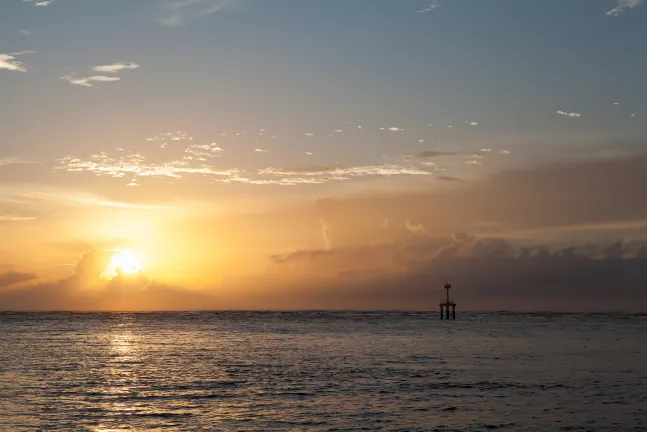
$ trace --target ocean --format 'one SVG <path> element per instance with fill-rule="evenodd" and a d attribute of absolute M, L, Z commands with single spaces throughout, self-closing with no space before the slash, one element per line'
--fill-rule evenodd
<path fill-rule="evenodd" d="M 647 431 L 647 315 L 482 313 L 459 311 L 456 321 L 443 321 L 433 312 L 237 312 L 161 313 L 0 313 L 0 431 L 493 431 Z"/>

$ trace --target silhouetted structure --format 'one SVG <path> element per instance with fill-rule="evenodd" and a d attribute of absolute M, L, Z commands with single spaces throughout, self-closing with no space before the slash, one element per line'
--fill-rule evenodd
<path fill-rule="evenodd" d="M 450 319 L 450 307 L 452 311 L 452 319 L 455 320 L 456 318 L 456 303 L 450 300 L 449 293 L 451 286 L 448 282 L 445 282 L 446 295 L 446 299 L 439 304 L 440 308 L 440 318 L 448 320 Z"/>

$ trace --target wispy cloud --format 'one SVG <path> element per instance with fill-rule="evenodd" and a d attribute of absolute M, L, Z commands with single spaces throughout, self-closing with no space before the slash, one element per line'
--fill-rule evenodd
<path fill-rule="evenodd" d="M 118 208 L 126 208 L 148 210 L 166 210 L 174 208 L 168 205 L 138 204 L 112 200 L 90 193 L 78 190 L 56 187 L 51 185 L 37 184 L 24 184 L 14 183 L 7 186 L 0 185 L 0 202 L 20 205 L 37 202 L 40 203 L 55 203 L 70 206 L 92 206 Z M 9 214 L 9 216 L 16 217 L 31 217 L 29 216 Z"/>
<path fill-rule="evenodd" d="M 33 32 L 31 32 L 27 30 L 20 29 L 18 30 L 21 34 L 28 35 L 28 36 L 33 34 L 31 33 Z"/>
<path fill-rule="evenodd" d="M 193 137 L 188 134 L 188 133 L 180 131 L 176 131 L 170 132 L 161 133 L 155 136 L 146 138 L 147 141 L 161 141 L 160 147 L 163 148 L 174 142 L 187 140 L 192 141 Z"/>
<path fill-rule="evenodd" d="M 436 1 L 432 1 L 430 5 L 425 8 L 415 11 L 415 13 L 419 14 L 431 12 L 439 7 L 439 3 Z"/>
<path fill-rule="evenodd" d="M 121 77 L 97 76 L 92 76 L 80 78 L 75 78 L 69 75 L 60 78 L 67 81 L 71 84 L 83 86 L 88 87 L 95 87 L 94 83 L 101 82 L 112 82 L 121 80 Z"/>
<path fill-rule="evenodd" d="M 108 65 L 102 65 L 93 67 L 92 70 L 96 72 L 112 73 L 116 73 L 123 70 L 130 69 L 137 69 L 140 65 L 135 63 L 129 62 L 119 62 L 114 64 Z"/>
<path fill-rule="evenodd" d="M 39 7 L 45 7 L 51 5 L 56 0 L 50 0 L 46 1 L 41 1 L 34 4 L 34 6 Z"/>
<path fill-rule="evenodd" d="M 185 132 L 179 131 L 161 133 L 145 139 L 153 145 L 137 153 L 120 148 L 111 153 L 103 152 L 96 153 L 84 158 L 68 156 L 58 159 L 59 165 L 54 169 L 69 172 L 89 172 L 99 176 L 120 179 L 131 179 L 127 186 L 139 186 L 139 178 L 145 177 L 152 178 L 165 178 L 176 179 L 197 176 L 214 180 L 215 177 L 225 178 L 237 176 L 240 170 L 235 169 L 217 169 L 208 163 L 221 157 L 224 151 L 216 142 L 202 144 L 194 143 L 194 138 Z"/>
<path fill-rule="evenodd" d="M 557 114 L 573 118 L 577 118 L 581 117 L 581 114 L 574 112 L 567 112 L 559 110 L 555 112 Z"/>
<path fill-rule="evenodd" d="M 188 160 L 173 160 L 165 162 L 147 162 L 145 157 L 139 154 L 132 154 L 120 156 L 110 156 L 106 153 L 94 154 L 88 159 L 73 158 L 69 156 L 59 159 L 60 165 L 54 169 L 70 172 L 88 172 L 99 176 L 112 177 L 118 179 L 129 179 L 126 186 L 138 186 L 142 177 L 175 179 L 193 177 L 200 177 L 211 182 L 226 183 L 245 183 L 255 185 L 274 185 L 287 186 L 303 184 L 319 184 L 350 179 L 365 176 L 375 176 L 428 175 L 432 173 L 416 167 L 395 165 L 374 165 L 356 166 L 318 165 L 290 169 L 268 168 L 257 170 L 255 174 L 236 169 L 218 169 L 206 163 L 199 163 L 196 159 Z"/>
<path fill-rule="evenodd" d="M 26 221 L 38 219 L 38 218 L 34 216 L 30 216 L 10 215 L 6 214 L 4 215 L 0 215 L 0 221 Z"/>
<path fill-rule="evenodd" d="M 27 54 L 33 54 L 35 51 L 22 51 L 5 54 L 0 54 L 0 70 L 4 69 L 5 70 L 23 72 L 27 72 L 26 66 L 23 62 L 16 60 L 16 56 Z"/>
<path fill-rule="evenodd" d="M 613 9 L 607 12 L 606 15 L 611 16 L 618 16 L 624 10 L 628 8 L 634 8 L 641 4 L 641 0 L 618 0 L 617 6 Z"/>
<path fill-rule="evenodd" d="M 156 20 L 161 24 L 171 26 L 179 26 L 188 21 L 210 15 L 227 8 L 233 7 L 241 2 L 238 0 L 164 0 L 158 7 L 162 10 L 161 17 Z"/>
<path fill-rule="evenodd" d="M 3 157 L 5 158 L 0 157 L 0 166 L 12 165 L 21 164 L 37 164 L 41 162 L 38 162 L 23 159 L 19 157 Z"/>
<path fill-rule="evenodd" d="M 10 70 L 11 71 L 26 72 L 26 68 L 24 63 L 19 61 L 15 60 L 16 57 L 9 54 L 0 54 L 0 69 Z"/>
<path fill-rule="evenodd" d="M 204 162 L 210 159 L 216 158 L 220 156 L 224 150 L 215 143 L 209 144 L 196 144 L 188 146 L 184 151 L 186 155 L 182 159 L 189 160 L 195 160 Z"/>
<path fill-rule="evenodd" d="M 145 157 L 138 154 L 133 154 L 117 157 L 111 157 L 104 153 L 94 155 L 88 160 L 70 157 L 64 157 L 59 160 L 60 166 L 55 169 L 71 172 L 90 172 L 100 176 L 105 176 L 117 178 L 131 177 L 182 178 L 189 175 L 198 175 L 210 177 L 232 177 L 239 171 L 234 169 L 228 170 L 221 170 L 205 164 L 197 164 L 192 160 L 175 160 L 161 163 L 145 162 Z"/>
<path fill-rule="evenodd" d="M 410 176 L 431 175 L 430 172 L 415 167 L 411 167 L 390 164 L 378 165 L 351 166 L 345 167 L 333 165 L 317 165 L 306 167 L 288 169 L 268 168 L 257 171 L 259 176 L 279 177 L 278 179 L 274 178 L 264 179 L 247 179 L 246 182 L 253 184 L 277 184 L 282 185 L 315 184 L 326 183 L 332 181 L 348 180 L 354 178 L 366 176 L 400 176 L 405 175 Z"/>
<path fill-rule="evenodd" d="M 412 158 L 423 159 L 439 157 L 446 156 L 452 156 L 456 154 L 452 152 L 437 151 L 431 150 L 426 150 L 428 151 L 423 151 L 415 153 L 413 153 L 405 155 L 405 157 Z"/>
<path fill-rule="evenodd" d="M 272 174 L 270 175 L 285 174 L 289 175 L 300 174 L 313 175 L 332 172 L 341 169 L 335 165 L 312 165 L 312 166 L 292 168 L 290 169 L 272 168 L 268 168 L 261 171 L 262 174 Z"/>
<path fill-rule="evenodd" d="M 460 178 L 456 177 L 440 175 L 441 176 L 436 176 L 436 179 L 444 181 L 459 182 L 464 182 L 464 180 Z"/>
<path fill-rule="evenodd" d="M 121 80 L 121 77 L 113 76 L 97 75 L 77 77 L 73 76 L 77 73 L 74 73 L 60 78 L 67 81 L 71 84 L 89 87 L 95 87 L 96 84 L 100 82 L 113 82 Z M 114 74 L 126 70 L 130 70 L 139 68 L 139 64 L 131 62 L 120 62 L 112 64 L 95 66 L 91 68 L 91 71 Z M 83 72 L 78 73 L 83 75 Z"/>

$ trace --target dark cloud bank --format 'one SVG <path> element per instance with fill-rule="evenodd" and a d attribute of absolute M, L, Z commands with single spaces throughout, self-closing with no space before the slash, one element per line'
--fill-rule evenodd
<path fill-rule="evenodd" d="M 328 290 L 318 290 L 318 297 L 339 308 L 345 304 L 364 305 L 368 308 L 434 308 L 443 293 L 442 287 L 445 280 L 450 280 L 456 288 L 454 293 L 469 308 L 507 308 L 576 310 L 585 309 L 608 310 L 618 309 L 635 310 L 647 310 L 647 241 L 618 242 L 606 245 L 589 244 L 577 247 L 551 248 L 542 245 L 528 248 L 515 248 L 506 240 L 494 238 L 483 238 L 463 234 L 450 237 L 420 237 L 403 241 L 333 250 L 309 250 L 271 257 L 277 266 L 287 268 L 297 278 L 327 281 Z"/>
<path fill-rule="evenodd" d="M 624 310 L 647 311 L 647 241 L 634 241 L 553 249 L 545 246 L 517 249 L 501 238 L 483 238 L 462 234 L 450 237 L 419 236 L 401 241 L 329 250 L 307 250 L 270 257 L 273 265 L 267 274 L 231 282 L 210 289 L 198 291 L 151 282 L 146 277 L 121 275 L 108 282 L 98 280 L 98 271 L 89 272 L 97 251 L 84 254 L 73 276 L 55 283 L 31 284 L 34 276 L 29 274 L 9 273 L 0 276 L 0 303 L 3 310 L 125 310 L 254 309 L 435 309 L 445 278 L 453 282 L 456 296 L 463 308 L 480 309 Z"/>

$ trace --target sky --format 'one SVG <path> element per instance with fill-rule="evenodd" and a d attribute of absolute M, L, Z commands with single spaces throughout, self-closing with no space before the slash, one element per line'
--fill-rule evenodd
<path fill-rule="evenodd" d="M 646 5 L 640 0 L 435 0 L 4 0 L 0 10 L 0 310 L 379 309 L 436 309 L 446 279 L 453 284 L 452 294 L 461 309 L 647 311 L 647 121 Z"/>

